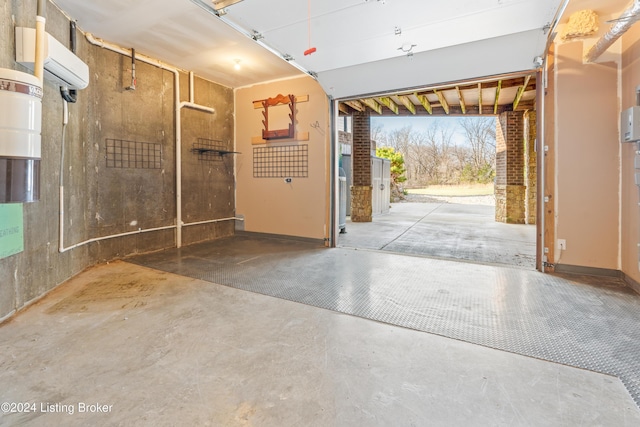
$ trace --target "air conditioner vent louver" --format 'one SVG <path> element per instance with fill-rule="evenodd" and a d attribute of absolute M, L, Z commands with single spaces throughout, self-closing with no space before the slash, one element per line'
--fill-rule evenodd
<path fill-rule="evenodd" d="M 44 78 L 71 89 L 83 89 L 88 86 L 89 78 L 89 70 L 87 65 L 61 43 L 48 33 L 46 33 L 45 41 Z M 16 27 L 16 61 L 33 71 L 35 59 L 35 29 L 22 27 Z"/>

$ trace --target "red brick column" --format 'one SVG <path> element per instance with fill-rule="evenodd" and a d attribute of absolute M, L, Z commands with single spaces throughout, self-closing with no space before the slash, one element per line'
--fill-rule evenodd
<path fill-rule="evenodd" d="M 505 112 L 500 115 L 497 122 L 496 139 L 496 183 L 495 187 L 496 205 L 496 221 L 500 222 L 525 224 L 525 214 L 525 195 L 526 197 L 524 142 L 525 138 L 524 127 L 524 117 L 522 112 Z"/>
<path fill-rule="evenodd" d="M 368 110 L 363 112 L 355 112 L 353 116 L 353 137 L 352 141 L 353 147 L 352 157 L 353 167 L 353 184 L 351 188 L 352 193 L 351 204 L 351 221 L 356 222 L 372 222 L 372 192 L 371 169 L 371 150 L 370 127 L 370 115 Z"/>

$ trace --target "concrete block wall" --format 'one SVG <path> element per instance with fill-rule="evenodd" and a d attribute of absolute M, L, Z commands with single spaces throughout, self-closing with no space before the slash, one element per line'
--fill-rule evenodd
<path fill-rule="evenodd" d="M 64 247 L 94 238 L 156 227 L 176 226 L 176 211 L 174 73 L 141 63 L 137 64 L 137 89 L 131 92 L 124 89 L 130 82 L 130 58 L 90 45 L 79 30 L 77 55 L 90 67 L 90 87 L 78 92 L 78 102 L 69 106 L 70 116 L 66 131 L 63 173 L 65 193 Z M 23 204 L 25 251 L 0 260 L 0 319 L 5 318 L 89 266 L 133 254 L 175 247 L 175 230 L 171 229 L 111 239 L 85 245 L 62 253 L 58 251 L 59 188 L 62 140 L 62 102 L 57 85 L 44 81 L 41 178 L 41 198 L 38 202 Z M 196 102 L 216 108 L 216 115 L 183 110 L 182 133 L 183 222 L 193 222 L 235 215 L 233 159 L 215 163 L 200 161 L 190 150 L 197 138 L 220 139 L 231 149 L 233 145 L 233 93 L 231 89 L 196 78 Z M 14 26 L 35 27 L 36 0 L 4 2 L 0 6 L 0 67 L 28 71 L 14 60 L 15 45 Z M 162 160 L 160 169 L 106 168 L 106 139 L 154 143 L 162 148 Z M 230 235 L 235 231 L 231 222 L 189 227 L 183 231 L 183 244 Z M 46 31 L 68 47 L 70 21 L 51 3 L 47 4 Z M 187 100 L 189 91 L 187 74 L 180 73 L 182 100 Z"/>

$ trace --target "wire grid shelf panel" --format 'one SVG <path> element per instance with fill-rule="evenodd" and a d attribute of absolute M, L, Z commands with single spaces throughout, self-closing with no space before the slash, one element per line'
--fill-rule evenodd
<path fill-rule="evenodd" d="M 307 178 L 309 169 L 308 162 L 308 144 L 301 145 L 270 146 L 264 147 L 254 147 L 253 152 L 253 176 L 256 178 L 282 178 L 286 177 L 295 178 Z"/>
<path fill-rule="evenodd" d="M 159 143 L 154 143 L 113 139 L 106 139 L 106 168 L 124 168 L 147 169 L 161 169 L 162 165 L 162 145 Z"/>
<path fill-rule="evenodd" d="M 198 138 L 197 142 L 193 143 L 191 152 L 198 153 L 198 160 L 209 161 L 223 161 L 223 154 L 230 153 L 224 141 L 202 138 Z"/>

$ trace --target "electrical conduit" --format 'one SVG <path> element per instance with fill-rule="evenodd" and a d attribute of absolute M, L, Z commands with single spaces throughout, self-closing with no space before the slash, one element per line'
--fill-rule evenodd
<path fill-rule="evenodd" d="M 635 23 L 640 19 L 640 0 L 635 0 L 632 6 L 627 9 L 616 21 L 611 27 L 608 32 L 603 35 L 586 54 L 584 58 L 585 62 L 594 62 L 619 38 Z"/>
<path fill-rule="evenodd" d="M 140 229 L 129 232 L 89 239 L 65 248 L 63 243 L 64 209 L 64 203 L 63 199 L 64 191 L 62 176 L 64 156 L 64 138 L 67 118 L 65 108 L 65 117 L 63 121 L 63 145 L 61 159 L 60 198 L 60 215 L 59 226 L 60 230 L 59 245 L 59 252 L 65 252 L 86 244 L 103 240 L 149 232 L 171 229 L 176 228 L 176 247 L 180 248 L 182 244 L 182 227 L 186 226 L 235 220 L 242 220 L 244 218 L 232 217 L 196 222 L 188 224 L 182 224 L 182 189 L 181 166 L 181 108 L 186 107 L 210 113 L 215 113 L 214 108 L 199 105 L 194 102 L 193 83 L 193 73 L 190 71 L 190 100 L 186 102 L 180 102 L 180 70 L 162 62 L 137 53 L 136 60 L 172 72 L 174 76 L 174 110 L 176 127 L 175 138 L 176 160 L 176 225 L 146 229 Z M 130 57 L 132 52 L 119 46 L 104 41 L 95 37 L 90 33 L 86 33 L 85 37 L 90 44 Z"/>

